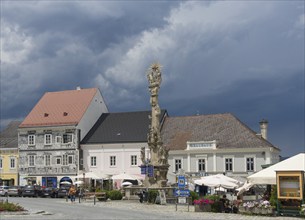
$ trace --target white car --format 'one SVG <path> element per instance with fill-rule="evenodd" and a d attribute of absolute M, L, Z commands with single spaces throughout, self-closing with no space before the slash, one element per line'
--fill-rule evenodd
<path fill-rule="evenodd" d="M 8 195 L 8 191 L 9 187 L 7 186 L 0 186 L 0 196 L 7 196 Z"/>

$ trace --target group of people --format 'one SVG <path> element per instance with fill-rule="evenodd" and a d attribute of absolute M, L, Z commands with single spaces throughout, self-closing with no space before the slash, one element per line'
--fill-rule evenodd
<path fill-rule="evenodd" d="M 224 196 L 219 200 L 222 202 L 222 210 L 220 211 L 227 213 L 232 213 L 230 212 L 236 213 L 238 212 L 238 208 L 239 206 L 242 202 L 241 198 L 239 197 L 241 196 L 237 196 L 237 199 L 233 201 L 233 204 L 231 204 L 229 199 L 227 199 L 226 195 L 222 195 Z"/>

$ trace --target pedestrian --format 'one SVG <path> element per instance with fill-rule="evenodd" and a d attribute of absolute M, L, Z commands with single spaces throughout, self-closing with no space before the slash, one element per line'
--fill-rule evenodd
<path fill-rule="evenodd" d="M 72 203 L 75 202 L 76 189 L 75 189 L 74 185 L 71 185 L 70 189 L 69 190 L 69 195 Z"/>

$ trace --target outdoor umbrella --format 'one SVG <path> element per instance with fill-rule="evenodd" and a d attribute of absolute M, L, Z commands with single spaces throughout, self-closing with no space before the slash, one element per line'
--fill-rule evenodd
<path fill-rule="evenodd" d="M 126 181 L 127 182 L 124 182 L 120 185 L 123 186 L 127 186 L 134 185 L 130 182 Z"/>
<path fill-rule="evenodd" d="M 83 184 L 83 181 L 79 180 L 73 183 L 79 185 Z"/>
<path fill-rule="evenodd" d="M 71 185 L 72 183 L 68 181 L 62 181 L 64 182 L 60 182 L 60 184 L 67 185 Z"/>
<path fill-rule="evenodd" d="M 92 172 L 86 172 L 85 175 L 85 178 L 98 179 L 104 179 L 96 174 L 97 173 Z M 79 179 L 84 178 L 84 175 L 83 174 L 79 174 L 79 175 L 74 178 L 77 178 Z"/>
<path fill-rule="evenodd" d="M 113 180 L 125 180 L 123 179 L 130 180 L 135 180 L 139 179 L 139 177 L 134 175 L 122 173 L 120 174 L 114 175 L 110 178 Z"/>
<path fill-rule="evenodd" d="M 200 179 L 193 181 L 198 185 L 203 185 L 216 188 L 222 187 L 226 189 L 233 189 L 239 187 L 240 182 L 232 178 L 226 176 L 222 174 L 218 174 L 216 175 L 201 177 Z"/>

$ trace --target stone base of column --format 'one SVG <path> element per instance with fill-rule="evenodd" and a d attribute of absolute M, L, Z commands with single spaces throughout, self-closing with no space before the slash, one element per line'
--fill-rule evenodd
<path fill-rule="evenodd" d="M 167 181 L 167 176 L 169 165 L 158 165 L 154 166 L 154 176 L 152 177 L 148 177 L 147 175 L 144 181 L 144 185 L 147 187 L 166 187 L 167 185 L 168 179 Z"/>

